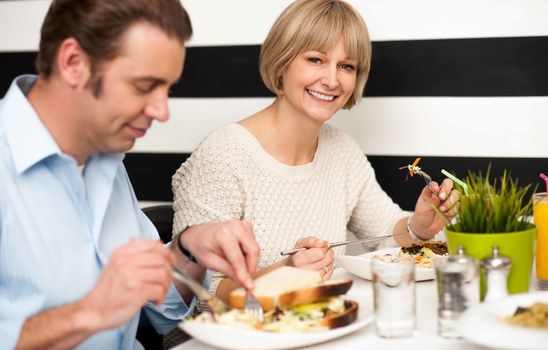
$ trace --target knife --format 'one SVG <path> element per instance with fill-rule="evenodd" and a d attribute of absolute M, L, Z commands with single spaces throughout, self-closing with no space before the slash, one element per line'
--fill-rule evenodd
<path fill-rule="evenodd" d="M 400 233 L 388 235 L 371 238 L 358 239 L 338 242 L 329 243 L 330 248 L 341 246 L 351 245 L 355 244 L 373 242 L 381 239 L 393 237 L 401 235 L 408 234 L 405 232 Z M 298 252 L 310 249 L 306 247 L 301 247 L 282 251 L 280 253 L 282 256 L 293 255 Z"/>
<path fill-rule="evenodd" d="M 228 310 L 228 306 L 220 299 L 213 295 L 207 290 L 191 276 L 183 270 L 179 269 L 177 266 L 173 265 L 172 268 L 173 276 L 175 279 L 189 287 L 195 295 L 206 302 L 213 312 L 220 314 Z"/>

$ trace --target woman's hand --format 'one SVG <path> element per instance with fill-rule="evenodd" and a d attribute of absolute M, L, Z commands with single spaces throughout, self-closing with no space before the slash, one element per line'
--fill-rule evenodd
<path fill-rule="evenodd" d="M 442 229 L 445 223 L 432 206 L 435 205 L 450 221 L 455 215 L 453 210 L 454 206 L 458 201 L 458 191 L 453 188 L 453 181 L 450 179 L 445 179 L 440 186 L 435 182 L 430 183 L 434 192 L 426 186 L 422 191 L 417 201 L 414 214 L 410 222 L 411 228 L 421 239 L 430 239 Z"/>
<path fill-rule="evenodd" d="M 312 236 L 298 239 L 294 247 L 295 248 L 299 248 L 304 247 L 309 248 L 293 255 L 288 258 L 288 264 L 291 266 L 318 271 L 321 273 L 323 279 L 326 280 L 330 278 L 333 272 L 333 268 L 334 254 L 333 249 L 330 248 L 328 242 Z"/>

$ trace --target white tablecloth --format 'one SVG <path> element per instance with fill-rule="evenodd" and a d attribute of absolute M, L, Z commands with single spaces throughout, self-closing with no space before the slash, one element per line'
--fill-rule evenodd
<path fill-rule="evenodd" d="M 457 350 L 470 350 L 487 349 L 462 340 L 452 340 L 443 338 L 437 335 L 437 296 L 434 281 L 416 282 L 417 322 L 417 333 L 412 337 L 400 339 L 389 339 L 379 338 L 375 333 L 374 325 L 372 324 L 346 336 L 324 343 L 311 346 L 305 349 L 321 349 L 328 350 L 347 349 L 351 350 L 360 349 L 372 349 L 376 350 L 391 349 L 415 349 L 426 350 L 430 349 Z M 352 278 L 354 282 L 349 294 L 364 295 L 371 303 L 372 310 L 372 287 L 370 282 L 352 275 L 341 269 L 336 269 L 333 278 Z M 170 350 L 210 350 L 214 348 L 192 339 Z"/>

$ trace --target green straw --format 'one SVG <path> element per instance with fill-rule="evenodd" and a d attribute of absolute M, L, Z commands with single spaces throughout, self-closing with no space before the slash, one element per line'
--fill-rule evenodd
<path fill-rule="evenodd" d="M 442 168 L 441 173 L 452 180 L 463 188 L 465 196 L 466 195 L 468 195 L 468 189 L 466 183 L 454 176 L 454 175 L 443 169 Z"/>

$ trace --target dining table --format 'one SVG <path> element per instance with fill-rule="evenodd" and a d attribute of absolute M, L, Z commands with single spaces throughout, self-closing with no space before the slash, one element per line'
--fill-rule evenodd
<path fill-rule="evenodd" d="M 382 338 L 376 335 L 374 321 L 354 332 L 335 339 L 303 348 L 308 349 L 340 350 L 345 349 L 373 349 L 377 350 L 390 349 L 417 349 L 426 350 L 430 349 L 459 350 L 475 350 L 488 348 L 474 344 L 462 339 L 447 339 L 438 335 L 437 316 L 437 294 L 435 280 L 416 281 L 416 330 L 413 335 L 409 337 L 396 339 Z M 371 281 L 353 275 L 341 268 L 336 268 L 331 279 L 353 279 L 353 285 L 347 294 L 351 297 L 353 295 L 359 295 L 369 305 L 362 305 L 373 313 L 373 290 Z M 172 350 L 207 350 L 216 349 L 195 339 L 191 339 L 171 349 Z"/>

